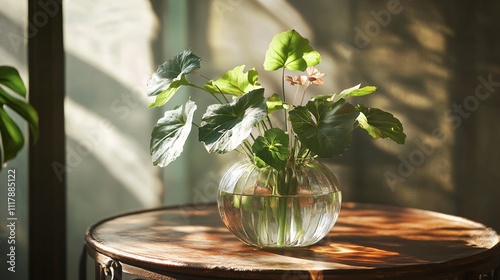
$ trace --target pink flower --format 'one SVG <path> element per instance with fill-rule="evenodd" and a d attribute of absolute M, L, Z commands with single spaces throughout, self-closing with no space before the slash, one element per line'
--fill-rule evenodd
<path fill-rule="evenodd" d="M 291 76 L 287 76 L 285 77 L 285 81 L 289 82 L 292 86 L 297 84 L 301 85 L 303 85 L 305 84 L 307 80 L 307 76 L 301 75 L 303 76 L 299 76 L 297 75 L 292 78 Z"/>
<path fill-rule="evenodd" d="M 316 68 L 311 66 L 312 67 L 308 67 L 306 70 L 309 76 L 307 79 L 308 81 L 309 82 L 315 85 L 319 86 L 324 84 L 324 81 L 321 79 L 327 74 L 321 73 Z"/>
<path fill-rule="evenodd" d="M 289 82 L 292 86 L 297 84 L 300 85 L 304 86 L 308 86 L 312 84 L 317 85 L 323 85 L 324 83 L 325 82 L 321 79 L 327 74 L 321 73 L 316 69 L 317 68 L 311 66 L 306 69 L 306 71 L 308 75 L 298 75 L 293 77 L 293 79 L 290 75 L 285 77 L 285 81 Z"/>

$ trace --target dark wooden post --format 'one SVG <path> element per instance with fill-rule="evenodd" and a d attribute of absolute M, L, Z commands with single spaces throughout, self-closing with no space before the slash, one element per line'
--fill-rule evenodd
<path fill-rule="evenodd" d="M 65 157 L 64 105 L 64 65 L 62 0 L 28 0 L 28 22 L 29 96 L 31 104 L 38 110 L 40 121 L 40 137 L 35 145 L 30 147 L 29 158 L 29 268 L 30 279 L 66 279 L 66 202 Z"/>

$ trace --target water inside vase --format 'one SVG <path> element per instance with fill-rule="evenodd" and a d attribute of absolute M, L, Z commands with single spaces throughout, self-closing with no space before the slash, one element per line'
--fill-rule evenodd
<path fill-rule="evenodd" d="M 341 206 L 341 192 L 339 191 L 316 195 L 307 194 L 284 196 L 262 195 L 248 195 L 234 194 L 221 191 L 218 198 L 219 210 L 223 221 L 230 231 L 242 241 L 247 244 L 259 247 L 300 247 L 312 245 L 324 237 L 331 229 L 337 220 Z"/>

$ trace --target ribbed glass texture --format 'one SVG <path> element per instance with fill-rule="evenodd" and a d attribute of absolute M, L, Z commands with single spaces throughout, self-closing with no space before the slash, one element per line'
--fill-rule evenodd
<path fill-rule="evenodd" d="M 341 204 L 341 195 L 338 182 L 334 174 L 324 165 L 313 159 L 309 159 L 289 164 L 284 171 L 277 171 L 271 168 L 258 168 L 248 160 L 242 160 L 231 167 L 222 178 L 219 188 L 218 201 L 219 212 L 226 227 L 238 238 L 246 244 L 259 247 L 302 247 L 312 245 L 324 238 L 334 225 L 340 212 Z"/>

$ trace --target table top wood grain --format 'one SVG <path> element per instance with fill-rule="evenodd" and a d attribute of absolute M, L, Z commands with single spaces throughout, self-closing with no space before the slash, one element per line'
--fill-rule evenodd
<path fill-rule="evenodd" d="M 149 210 L 113 217 L 102 221 L 89 228 L 86 237 L 87 246 L 93 252 L 104 255 L 128 267 L 137 267 L 156 275 L 188 275 L 194 279 L 199 276 L 234 279 L 444 279 L 466 279 L 460 275 L 484 274 L 488 273 L 497 277 L 500 264 L 500 241 L 497 233 L 484 225 L 459 217 L 415 209 L 359 203 L 343 203 L 339 219 L 327 237 L 314 246 L 291 249 L 261 249 L 245 245 L 234 237 L 225 227 L 220 219 L 216 205 L 182 206 Z M 156 279 L 177 279 L 164 277 Z"/>

